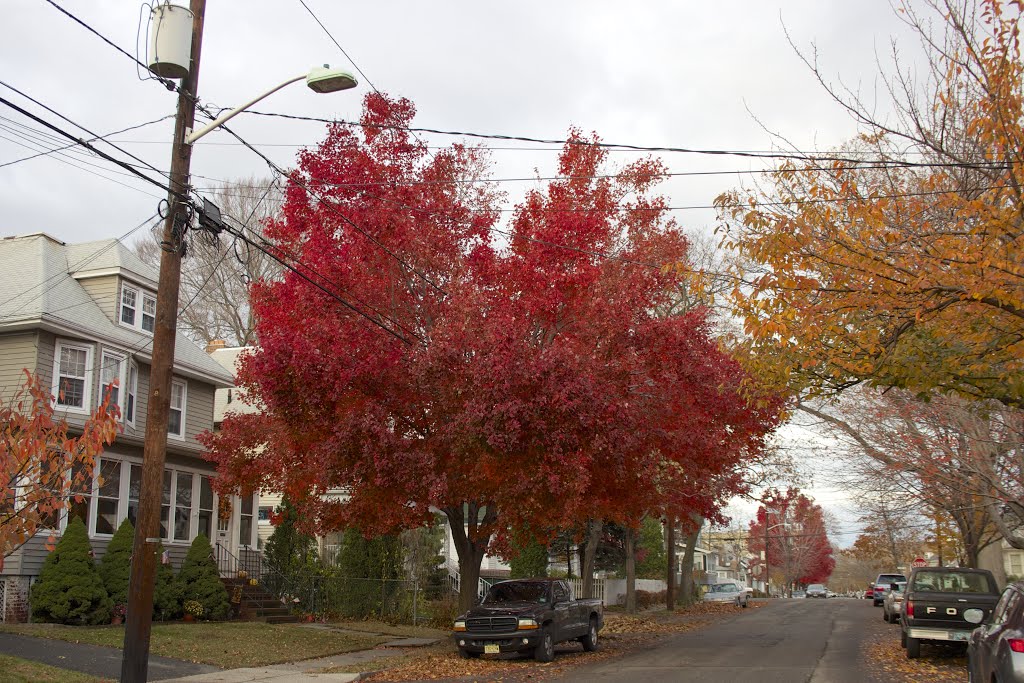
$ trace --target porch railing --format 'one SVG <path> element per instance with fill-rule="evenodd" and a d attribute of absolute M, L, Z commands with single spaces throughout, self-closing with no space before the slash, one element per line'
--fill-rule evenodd
<path fill-rule="evenodd" d="M 226 577 L 237 577 L 240 571 L 245 571 L 248 576 L 252 578 L 260 579 L 265 572 L 262 560 L 262 553 L 249 551 L 245 551 L 240 557 L 232 553 L 228 548 L 217 542 L 214 547 L 214 556 L 220 575 Z"/>

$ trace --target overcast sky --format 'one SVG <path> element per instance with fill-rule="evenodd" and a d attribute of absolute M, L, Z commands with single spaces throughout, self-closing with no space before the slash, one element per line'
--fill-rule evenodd
<path fill-rule="evenodd" d="M 298 0 L 217 0 L 208 4 L 200 73 L 199 98 L 210 107 L 232 107 L 317 64 L 352 67 L 331 35 L 366 76 L 355 91 L 319 96 L 297 83 L 253 107 L 260 111 L 352 120 L 358 117 L 362 96 L 373 88 L 412 100 L 418 108 L 415 126 L 458 131 L 562 139 L 570 125 L 597 132 L 606 142 L 714 150 L 771 150 L 775 144 L 768 129 L 802 150 L 827 150 L 857 134 L 856 125 L 826 94 L 787 41 L 809 52 L 815 44 L 824 74 L 870 94 L 876 89 L 879 54 L 885 68 L 892 39 L 909 56 L 918 48 L 886 1 L 740 0 L 724 3 L 683 2 L 523 1 L 512 3 L 458 2 L 348 2 L 305 0 L 326 31 Z M 54 7 L 59 4 L 122 49 L 144 61 L 148 13 L 122 0 L 12 0 L 5 3 L 5 31 L 0 46 L 0 80 L 40 101 L 70 123 L 0 84 L 1 97 L 80 137 L 90 137 L 73 123 L 99 135 L 168 117 L 111 139 L 160 170 L 168 169 L 175 95 L 141 73 L 133 61 Z M 79 149 L 11 163 L 66 142 L 11 108 L 0 103 L 0 236 L 44 231 L 69 243 L 125 235 L 154 214 L 164 192 Z M 232 178 L 270 175 L 263 161 L 221 131 L 196 144 L 191 171 L 197 188 L 216 186 Z M 323 125 L 242 114 L 230 126 L 283 167 L 292 166 L 297 148 L 314 145 L 323 137 Z M 549 145 L 491 142 L 497 179 L 552 175 L 557 149 Z M 661 187 L 676 207 L 707 207 L 718 193 L 750 180 L 743 174 L 677 178 Z M 737 157 L 674 153 L 661 155 L 672 172 L 747 171 L 763 169 L 762 162 Z M 715 218 L 710 209 L 679 208 L 675 216 L 685 227 L 710 228 Z M 511 181 L 502 186 L 514 200 L 529 184 Z M 428 135 L 429 145 L 446 145 L 463 138 Z M 612 158 L 621 164 L 636 156 L 618 151 Z"/>

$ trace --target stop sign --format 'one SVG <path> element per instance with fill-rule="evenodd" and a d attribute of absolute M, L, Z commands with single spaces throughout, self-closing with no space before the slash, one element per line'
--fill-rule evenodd
<path fill-rule="evenodd" d="M 925 559 L 918 557 L 912 561 L 912 567 L 924 567 L 928 565 Z"/>

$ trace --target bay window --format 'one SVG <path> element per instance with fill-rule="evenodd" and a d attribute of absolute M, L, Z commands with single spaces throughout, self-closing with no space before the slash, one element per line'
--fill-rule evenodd
<path fill-rule="evenodd" d="M 190 537 L 190 530 L 192 498 L 193 475 L 185 472 L 176 472 L 175 501 L 175 515 L 173 540 L 189 541 Z"/>
<path fill-rule="evenodd" d="M 138 367 L 134 362 L 130 362 L 128 368 L 126 385 L 125 386 L 126 399 L 125 408 L 125 420 L 130 426 L 135 426 L 137 388 L 138 380 Z"/>
<path fill-rule="evenodd" d="M 96 509 L 95 533 L 113 535 L 119 523 L 119 508 L 121 488 L 121 462 L 104 458 L 100 460 L 100 484 L 98 490 Z"/>

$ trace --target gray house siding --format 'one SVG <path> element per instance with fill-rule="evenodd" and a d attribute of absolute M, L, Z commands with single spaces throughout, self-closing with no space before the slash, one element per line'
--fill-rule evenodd
<path fill-rule="evenodd" d="M 81 286 L 92 298 L 105 315 L 113 322 L 117 323 L 117 304 L 120 294 L 120 279 L 115 275 L 77 279 Z"/>
<path fill-rule="evenodd" d="M 36 371 L 38 353 L 37 349 L 38 343 L 37 333 L 32 332 L 3 335 L 0 339 L 0 390 L 4 399 L 9 398 L 24 383 L 25 377 L 23 370 Z"/>

